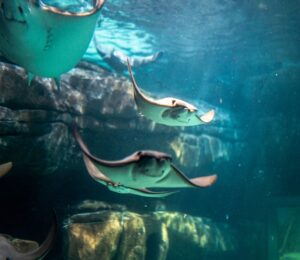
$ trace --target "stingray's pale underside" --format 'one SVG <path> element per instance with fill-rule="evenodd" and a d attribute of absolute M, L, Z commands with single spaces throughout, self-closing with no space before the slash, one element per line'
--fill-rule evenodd
<path fill-rule="evenodd" d="M 66 72 L 75 66 L 84 54 L 93 35 L 97 19 L 104 0 L 94 0 L 93 8 L 89 12 L 75 13 L 64 11 L 54 7 L 46 5 L 42 0 L 0 0 L 0 55 L 4 56 L 9 61 L 25 68 L 30 74 L 30 76 L 35 75 L 57 79 L 62 74 Z"/>
<path fill-rule="evenodd" d="M 178 169 L 174 165 L 171 161 L 171 157 L 167 154 L 161 152 L 148 150 L 144 151 L 138 151 L 127 157 L 118 161 L 111 161 L 103 160 L 92 155 L 75 128 L 74 133 L 75 137 L 83 153 L 85 164 L 89 173 L 93 179 L 106 186 L 111 190 L 120 193 L 128 193 L 142 196 L 153 197 L 162 197 L 170 195 L 174 193 L 174 191 L 152 191 L 147 188 L 178 188 L 201 187 L 206 187 L 211 185 L 216 181 L 217 175 L 212 175 L 190 179 L 189 179 Z"/>
<path fill-rule="evenodd" d="M 133 75 L 131 67 L 129 60 L 128 61 L 128 68 L 130 75 L 131 80 L 134 88 L 134 98 L 138 109 L 140 113 L 149 119 L 157 123 L 166 125 L 171 126 L 191 126 L 203 124 L 211 122 L 213 119 L 215 114 L 214 110 L 210 110 L 210 111 L 200 116 L 195 106 L 189 103 L 182 100 L 171 97 L 164 98 L 160 99 L 155 99 L 143 93 L 137 84 Z"/>

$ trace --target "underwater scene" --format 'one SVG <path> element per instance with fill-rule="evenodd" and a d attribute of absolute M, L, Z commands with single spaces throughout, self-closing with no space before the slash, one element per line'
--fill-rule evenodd
<path fill-rule="evenodd" d="M 186 1 L 172 0 L 0 0 L 0 259 L 21 260 L 45 259 L 54 260 L 241 260 L 300 260 L 300 0 L 190 0 Z"/>

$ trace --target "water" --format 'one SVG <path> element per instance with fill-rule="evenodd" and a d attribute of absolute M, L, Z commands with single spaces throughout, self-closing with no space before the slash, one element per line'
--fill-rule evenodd
<path fill-rule="evenodd" d="M 188 95 L 184 87 L 191 89 L 188 99 L 195 96 L 213 102 L 218 102 L 224 91 L 235 93 L 241 88 L 237 83 L 245 81 L 247 77 L 274 72 L 284 66 L 292 66 L 297 64 L 299 60 L 299 51 L 295 43 L 299 40 L 299 31 L 298 26 L 299 20 L 297 2 L 284 4 L 280 1 L 270 2 L 250 1 L 189 1 L 185 4 L 175 1 L 171 3 L 163 1 L 158 2 L 154 5 L 151 1 L 124 1 L 120 3 L 111 0 L 105 7 L 102 14 L 105 18 L 103 26 L 98 30 L 99 36 L 108 33 L 112 34 L 109 40 L 125 51 L 150 53 L 156 50 L 164 50 L 166 54 L 162 64 L 172 64 L 172 66 L 166 66 L 153 65 L 153 74 L 146 73 L 142 74 L 143 83 L 152 88 L 180 91 Z M 122 25 L 121 34 L 131 39 L 122 39 L 114 27 L 106 26 L 108 18 L 113 25 L 117 21 Z M 136 37 L 129 37 L 144 31 L 144 36 L 139 37 L 139 44 Z M 127 26 L 132 23 L 136 28 L 126 30 Z M 159 75 L 168 75 L 167 79 Z M 231 85 L 229 90 L 227 91 L 227 85 Z M 103 42 L 108 42 L 105 36 Z M 179 71 L 181 76 L 177 77 Z M 235 103 L 228 100 L 230 104 Z M 150 43 L 151 47 L 145 44 Z M 140 73 L 144 73 L 142 68 Z"/>
<path fill-rule="evenodd" d="M 147 215 L 147 223 L 151 222 L 159 212 L 180 212 L 175 221 L 169 228 L 170 249 L 165 259 L 284 259 L 299 259 L 300 225 L 299 221 L 300 193 L 299 137 L 300 133 L 299 113 L 300 79 L 300 0 L 285 1 L 281 0 L 251 1 L 218 0 L 162 1 L 110 0 L 103 7 L 94 35 L 95 40 L 105 49 L 114 48 L 129 56 L 142 57 L 162 50 L 163 56 L 153 63 L 134 68 L 135 77 L 142 89 L 161 97 L 174 96 L 197 105 L 202 113 L 212 108 L 216 110 L 215 120 L 208 125 L 172 130 L 157 127 L 150 131 L 146 121 L 135 121 L 138 116 L 132 109 L 117 111 L 122 100 L 112 104 L 103 101 L 112 86 L 108 84 L 108 91 L 102 94 L 102 103 L 97 100 L 99 79 L 94 75 L 71 78 L 69 92 L 78 91 L 71 101 L 59 106 L 59 110 L 36 121 L 46 125 L 40 129 L 30 125 L 34 131 L 26 130 L 22 135 L 17 130 L 11 134 L 7 125 L 0 132 L 0 159 L 22 158 L 12 173 L 1 180 L 0 189 L 3 216 L 0 230 L 13 235 L 42 241 L 48 231 L 50 221 L 49 208 L 55 208 L 59 217 L 61 233 L 54 251 L 49 255 L 49 259 L 67 259 L 69 216 L 91 210 L 75 206 L 85 200 L 94 200 L 126 206 L 129 211 Z M 218 180 L 213 186 L 203 189 L 184 189 L 180 192 L 164 199 L 153 199 L 114 193 L 92 180 L 86 171 L 72 138 L 67 134 L 68 129 L 59 125 L 52 128 L 46 122 L 69 124 L 63 116 L 55 117 L 61 110 L 75 119 L 82 110 L 83 136 L 93 154 L 109 160 L 120 159 L 139 149 L 161 150 L 172 154 L 174 163 L 190 178 L 211 173 L 218 173 Z M 37 109 L 52 110 L 53 105 L 35 100 L 22 103 L 4 95 L 0 106 L 16 109 Z M 101 225 L 112 228 L 119 225 L 113 221 L 120 216 L 120 226 L 123 231 L 134 217 L 123 208 L 120 214 L 109 220 L 107 215 L 101 215 L 98 228 L 104 232 Z M 165 246 L 158 231 L 147 238 L 145 259 L 157 259 L 161 253 L 156 245 Z M 98 54 L 93 39 L 83 59 L 106 69 L 110 68 Z M 53 173 L 45 174 L 38 178 L 32 172 L 41 165 L 52 166 L 55 160 L 58 166 Z M 142 227 L 128 237 L 124 232 L 119 241 L 119 245 L 133 237 L 136 245 L 145 232 Z M 42 138 L 50 133 L 50 139 L 57 138 L 57 146 L 48 148 L 52 152 L 38 155 L 42 145 L 47 147 L 48 141 Z M 107 78 L 117 77 L 119 83 L 129 74 L 125 71 L 117 73 L 105 71 Z M 204 234 L 196 244 L 188 231 L 191 226 Z M 79 6 L 89 9 L 91 1 L 64 1 L 75 3 L 71 10 L 78 11 Z M 19 144 L 18 135 L 22 136 L 24 148 L 12 153 L 11 144 Z M 205 250 L 198 245 L 209 240 L 218 250 Z M 224 234 L 227 250 L 221 250 L 220 234 Z M 62 99 L 70 99 L 62 85 Z M 24 160 L 21 155 L 25 146 L 29 151 Z M 106 259 L 103 252 L 98 251 L 97 259 Z M 27 121 L 24 116 L 13 129 Z M 14 119 L 0 117 L 0 123 Z M 120 95 L 108 100 L 113 101 L 125 94 L 116 92 Z M 92 101 L 86 107 L 79 102 Z M 46 1 L 58 7 L 61 3 Z M 34 226 L 38 222 L 43 232 Z M 88 96 L 82 96 L 79 92 L 87 92 Z M 84 115 L 88 115 L 87 122 L 83 120 Z M 105 248 L 114 248 L 110 243 Z M 65 135 L 61 136 L 60 127 Z M 231 241 L 234 246 L 229 250 Z M 152 224 L 157 229 L 162 228 Z"/>

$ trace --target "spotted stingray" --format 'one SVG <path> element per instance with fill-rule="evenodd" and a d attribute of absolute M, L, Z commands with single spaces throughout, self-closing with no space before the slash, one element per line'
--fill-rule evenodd
<path fill-rule="evenodd" d="M 59 82 L 60 75 L 66 72 L 75 66 L 84 54 L 92 37 L 99 14 L 99 11 L 103 5 L 104 0 L 94 0 L 93 6 L 90 11 L 82 12 L 77 12 L 65 11 L 53 6 L 49 6 L 42 0 L 0 0 L 0 55 L 11 62 L 24 67 L 29 73 L 29 81 L 35 75 L 52 78 Z"/>
<path fill-rule="evenodd" d="M 134 98 L 138 109 L 142 115 L 153 121 L 157 123 L 166 125 L 171 126 L 191 126 L 209 123 L 213 120 L 215 114 L 215 110 L 211 110 L 206 113 L 202 115 L 198 115 L 198 111 L 195 106 L 185 101 L 176 98 L 170 97 L 159 99 L 155 99 L 147 95 L 141 90 L 137 84 L 132 72 L 131 65 L 129 59 L 127 59 L 127 63 L 130 76 L 134 89 Z"/>
<path fill-rule="evenodd" d="M 77 129 L 75 127 L 74 132 L 75 138 L 83 153 L 84 161 L 88 172 L 93 179 L 106 186 L 112 191 L 119 193 L 127 193 L 141 196 L 152 197 L 164 197 L 173 194 L 175 191 L 152 191 L 147 188 L 177 188 L 206 187 L 211 185 L 216 181 L 217 177 L 216 175 L 212 175 L 190 179 L 183 174 L 171 161 L 170 155 L 161 152 L 148 150 L 138 151 L 121 160 L 115 161 L 109 161 L 98 158 L 92 155 L 79 134 Z"/>

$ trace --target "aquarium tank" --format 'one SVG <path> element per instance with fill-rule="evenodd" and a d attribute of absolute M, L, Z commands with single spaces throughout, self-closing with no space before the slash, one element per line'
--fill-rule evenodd
<path fill-rule="evenodd" d="M 300 0 L 189 0 L 185 1 L 149 0 L 0 0 L 0 259 L 105 260 L 300 260 Z"/>

